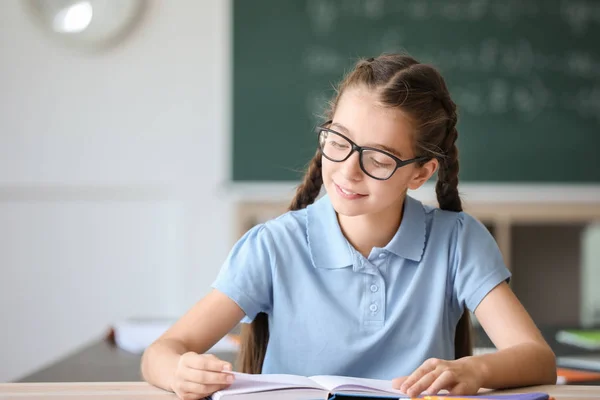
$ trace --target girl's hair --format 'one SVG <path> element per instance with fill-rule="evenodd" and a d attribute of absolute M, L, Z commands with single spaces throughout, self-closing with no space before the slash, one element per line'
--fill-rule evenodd
<path fill-rule="evenodd" d="M 456 127 L 457 121 L 457 112 L 455 103 L 451 99 L 445 81 L 434 67 L 420 63 L 409 56 L 397 54 L 385 54 L 375 58 L 359 60 L 352 71 L 348 73 L 338 88 L 336 98 L 329 104 L 328 119 L 332 118 L 341 95 L 350 87 L 363 86 L 377 93 L 381 104 L 386 107 L 399 109 L 409 118 L 415 130 L 415 157 L 425 156 L 439 160 L 439 167 L 436 188 L 437 200 L 441 209 L 457 212 L 463 211 L 458 191 L 458 174 L 459 170 L 458 151 L 455 143 L 458 135 Z M 259 313 L 250 325 L 244 324 L 242 328 L 241 349 L 238 360 L 239 368 L 246 373 L 261 373 L 269 335 L 267 314 Z M 318 150 L 313 158 L 290 206 L 289 210 L 298 210 L 306 207 L 316 199 L 322 186 L 321 163 L 321 155 Z M 465 310 L 456 327 L 455 342 L 455 358 L 461 358 L 472 354 L 472 343 L 469 311 Z"/>

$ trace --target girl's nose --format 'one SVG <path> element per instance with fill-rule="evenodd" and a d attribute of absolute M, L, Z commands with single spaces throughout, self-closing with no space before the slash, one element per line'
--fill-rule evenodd
<path fill-rule="evenodd" d="M 340 169 L 345 179 L 353 181 L 360 180 L 362 177 L 362 171 L 360 167 L 359 160 L 360 156 L 358 151 L 354 151 L 348 159 L 340 163 Z"/>

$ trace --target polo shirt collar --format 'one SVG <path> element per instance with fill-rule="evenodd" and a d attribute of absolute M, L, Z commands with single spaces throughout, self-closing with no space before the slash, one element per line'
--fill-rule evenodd
<path fill-rule="evenodd" d="M 354 257 L 349 243 L 342 232 L 338 222 L 336 213 L 330 201 L 328 195 L 324 195 L 313 204 L 307 207 L 307 232 L 308 244 L 313 263 L 316 268 L 337 269 L 349 267 L 353 265 Z"/>
<path fill-rule="evenodd" d="M 385 249 L 400 257 L 419 262 L 423 256 L 426 240 L 426 224 L 425 211 L 421 202 L 407 195 L 404 201 L 404 209 L 401 224 L 398 230 L 392 239 L 385 247 Z"/>
<path fill-rule="evenodd" d="M 337 269 L 353 266 L 355 259 L 353 249 L 343 234 L 338 222 L 336 213 L 327 194 L 307 207 L 307 237 L 309 249 L 313 263 L 316 268 Z M 407 195 L 404 202 L 403 216 L 400 227 L 390 242 L 383 248 L 400 257 L 420 262 L 424 251 L 426 239 L 426 226 L 425 211 L 421 202 Z"/>

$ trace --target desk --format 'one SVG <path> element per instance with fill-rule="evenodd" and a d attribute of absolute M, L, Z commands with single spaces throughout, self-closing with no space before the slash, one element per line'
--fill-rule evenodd
<path fill-rule="evenodd" d="M 0 399 L 39 400 L 54 400 L 58 398 L 67 398 L 71 400 L 97 400 L 101 399 L 122 400 L 144 400 L 177 399 L 174 394 L 155 388 L 144 382 L 123 382 L 121 383 L 17 383 L 0 384 Z M 563 400 L 600 399 L 600 387 L 594 386 L 557 386 L 550 385 L 531 387 L 524 389 L 505 391 L 496 391 L 495 394 L 518 393 L 537 391 L 548 393 L 557 400 Z"/>

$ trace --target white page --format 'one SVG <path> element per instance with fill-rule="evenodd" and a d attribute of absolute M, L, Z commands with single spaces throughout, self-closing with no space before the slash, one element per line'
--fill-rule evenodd
<path fill-rule="evenodd" d="M 212 400 L 300 400 L 319 399 L 326 400 L 327 398 L 328 392 L 320 389 L 287 389 L 264 391 L 249 393 L 232 394 L 225 392 L 217 392 L 211 396 Z"/>
<path fill-rule="evenodd" d="M 330 391 L 342 391 L 347 390 L 380 392 L 407 396 L 402 392 L 393 388 L 391 380 L 384 380 L 361 378 L 338 376 L 332 376 L 323 375 L 319 376 L 313 376 L 309 378 Z"/>
<path fill-rule="evenodd" d="M 309 388 L 322 390 L 326 390 L 317 383 L 308 378 L 303 376 L 280 374 L 248 374 L 236 372 L 229 372 L 235 377 L 234 381 L 230 387 L 219 392 L 223 395 L 228 394 L 250 393 L 270 390 L 274 390 L 290 388 Z"/>

